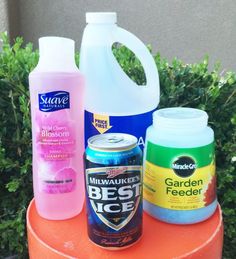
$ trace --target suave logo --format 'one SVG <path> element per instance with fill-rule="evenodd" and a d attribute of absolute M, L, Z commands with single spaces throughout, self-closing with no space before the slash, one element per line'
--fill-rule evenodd
<path fill-rule="evenodd" d="M 39 94 L 38 93 L 39 109 L 40 111 L 47 112 L 57 111 L 63 109 L 69 109 L 70 107 L 70 99 L 69 92 L 63 91 L 55 91 L 51 92 Z"/>

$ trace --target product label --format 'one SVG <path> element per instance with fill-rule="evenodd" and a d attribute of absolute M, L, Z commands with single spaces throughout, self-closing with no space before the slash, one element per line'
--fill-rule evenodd
<path fill-rule="evenodd" d="M 39 110 L 45 112 L 51 112 L 60 110 L 65 109 L 69 109 L 70 107 L 70 99 L 69 92 L 63 91 L 52 91 L 54 92 L 50 92 L 39 94 L 38 93 Z"/>
<path fill-rule="evenodd" d="M 87 204 L 89 236 L 91 240 L 102 246 L 115 247 L 120 247 L 129 245 L 136 241 L 141 236 L 142 220 L 142 195 L 141 166 L 114 166 L 110 167 L 91 168 L 86 170 L 86 178 Z"/>
<path fill-rule="evenodd" d="M 74 169 L 72 168 L 64 168 L 56 172 L 56 173 L 52 171 L 54 169 L 49 167 L 47 170 L 47 168 L 43 168 L 44 172 L 39 172 L 40 186 L 40 190 L 48 194 L 54 194 L 67 193 L 71 192 L 75 189 L 76 185 L 76 173 Z"/>
<path fill-rule="evenodd" d="M 114 116 L 104 115 L 92 113 L 88 111 L 85 111 L 85 147 L 87 147 L 87 140 L 91 137 L 98 134 L 109 133 L 125 133 L 133 135 L 138 138 L 138 144 L 143 151 L 145 143 L 145 139 L 146 131 L 147 127 L 152 124 L 152 113 L 156 110 L 152 110 L 152 111 L 141 114 L 128 116 Z"/>
<path fill-rule="evenodd" d="M 76 131 L 75 122 L 70 118 L 70 114 L 66 109 L 70 107 L 69 93 L 62 91 L 56 91 L 43 94 L 39 94 L 39 107 L 36 108 L 35 113 L 36 126 L 35 130 L 36 140 L 37 168 L 39 180 L 39 187 L 40 191 L 50 194 L 65 193 L 73 191 L 76 185 L 76 173 L 72 162 L 74 158 L 76 150 Z"/>
<path fill-rule="evenodd" d="M 147 146 L 147 150 L 144 168 L 144 199 L 154 204 L 164 208 L 178 210 L 190 210 L 204 207 L 212 203 L 216 198 L 216 182 L 215 169 L 214 146 L 214 142 L 208 145 L 195 148 L 174 148 L 161 146 L 148 142 Z"/>

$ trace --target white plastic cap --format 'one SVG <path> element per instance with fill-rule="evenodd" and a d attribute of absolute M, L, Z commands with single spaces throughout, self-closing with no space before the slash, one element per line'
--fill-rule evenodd
<path fill-rule="evenodd" d="M 38 65 L 41 69 L 41 66 L 44 71 L 53 71 L 64 72 L 78 70 L 75 63 L 75 42 L 72 40 L 67 38 L 50 36 L 48 37 L 43 37 L 39 39 L 39 55 L 40 57 Z"/>
<path fill-rule="evenodd" d="M 87 12 L 86 15 L 86 22 L 89 23 L 95 23 L 102 24 L 111 23 L 113 24 L 117 22 L 117 14 L 114 12 Z"/>
<path fill-rule="evenodd" d="M 175 107 L 173 108 L 167 108 L 158 110 L 153 113 L 153 126 L 156 128 L 160 128 L 162 129 L 176 131 L 174 130 L 189 131 L 198 131 L 203 129 L 207 126 L 208 120 L 208 116 L 206 112 L 198 109 L 181 107 Z"/>

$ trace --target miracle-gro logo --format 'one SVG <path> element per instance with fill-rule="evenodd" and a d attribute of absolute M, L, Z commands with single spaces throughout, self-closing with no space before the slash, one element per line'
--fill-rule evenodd
<path fill-rule="evenodd" d="M 172 168 L 177 175 L 181 177 L 187 177 L 191 176 L 194 172 L 197 166 L 196 165 L 195 160 L 194 162 L 193 158 L 186 156 L 181 156 L 176 159 L 172 165 Z"/>
<path fill-rule="evenodd" d="M 63 91 L 54 91 L 52 92 L 38 94 L 39 108 L 40 111 L 47 112 L 51 112 L 60 110 L 65 109 L 69 109 L 70 107 L 70 97 L 69 92 Z"/>

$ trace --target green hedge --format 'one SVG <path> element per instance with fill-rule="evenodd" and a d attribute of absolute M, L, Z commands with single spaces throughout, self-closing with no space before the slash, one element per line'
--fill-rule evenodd
<path fill-rule="evenodd" d="M 26 258 L 27 252 L 25 225 L 25 214 L 27 206 L 32 197 L 31 153 L 32 149 L 28 81 L 28 75 L 38 62 L 38 51 L 33 51 L 32 43 L 22 47 L 23 39 L 18 37 L 11 47 L 6 34 L 2 34 L 3 45 L 0 54 L 0 178 L 0 235 L 0 253 L 2 257 L 9 255 L 17 254 L 21 258 Z M 158 54 L 154 56 L 159 71 L 161 88 L 161 99 L 159 107 L 185 106 L 199 108 L 209 112 L 209 123 L 215 132 L 217 148 L 216 152 L 217 158 L 218 192 L 218 197 L 223 209 L 225 228 L 224 258 L 233 259 L 236 253 L 236 160 L 236 73 L 228 72 L 221 73 L 217 65 L 212 73 L 208 69 L 208 58 L 204 59 L 201 63 L 188 65 L 175 58 L 170 64 Z M 145 83 L 145 76 L 139 62 L 130 51 L 123 47 L 116 46 L 113 50 L 115 55 L 123 68 L 132 79 L 140 84 Z"/>

